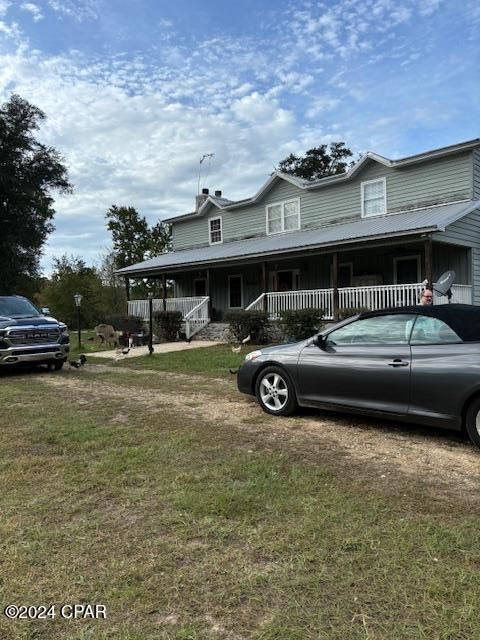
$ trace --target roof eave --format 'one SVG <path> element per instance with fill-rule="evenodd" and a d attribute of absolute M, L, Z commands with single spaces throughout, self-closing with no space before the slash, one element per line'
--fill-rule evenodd
<path fill-rule="evenodd" d="M 153 272 L 158 273 L 179 271 L 191 266 L 192 270 L 212 264 L 229 263 L 255 259 L 270 256 L 296 253 L 304 251 L 314 251 L 320 249 L 327 249 L 343 245 L 376 241 L 399 237 L 421 235 L 445 230 L 437 225 L 433 225 L 422 228 L 391 233 L 378 234 L 374 236 L 368 236 L 351 238 L 343 240 L 320 243 L 309 245 L 299 245 L 294 247 L 284 248 L 262 252 L 257 252 L 250 254 L 245 254 L 238 256 L 229 256 L 212 260 L 207 259 L 191 263 L 187 262 L 176 265 L 156 266 L 146 269 L 142 269 L 131 271 L 120 270 L 115 272 L 118 275 L 136 277 L 146 277 Z"/>

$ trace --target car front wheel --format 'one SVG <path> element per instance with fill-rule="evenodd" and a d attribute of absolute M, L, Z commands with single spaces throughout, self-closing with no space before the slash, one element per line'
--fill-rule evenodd
<path fill-rule="evenodd" d="M 480 447 L 480 398 L 476 398 L 470 405 L 467 411 L 465 424 L 467 433 L 470 439 L 476 446 Z"/>
<path fill-rule="evenodd" d="M 256 382 L 256 398 L 261 407 L 264 411 L 273 415 L 287 416 L 293 413 L 297 406 L 295 391 L 292 383 L 288 375 L 279 367 L 271 366 L 263 370 L 259 375 Z"/>

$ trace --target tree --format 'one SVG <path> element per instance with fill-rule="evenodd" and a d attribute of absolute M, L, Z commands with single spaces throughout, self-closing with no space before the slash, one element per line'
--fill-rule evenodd
<path fill-rule="evenodd" d="M 0 106 L 0 292 L 10 294 L 16 291 L 18 285 L 25 276 L 37 277 L 39 269 L 39 261 L 43 246 L 49 233 L 53 230 L 52 220 L 55 214 L 51 192 L 56 191 L 63 193 L 71 192 L 72 188 L 62 156 L 52 147 L 48 147 L 38 141 L 34 136 L 40 124 L 45 118 L 45 114 L 38 108 L 14 93 L 9 101 Z"/>
<path fill-rule="evenodd" d="M 326 143 L 306 151 L 305 156 L 301 157 L 291 154 L 278 163 L 278 170 L 308 180 L 316 180 L 325 177 L 344 173 L 349 165 L 348 160 L 353 154 L 351 150 L 345 146 L 345 142 L 332 142 L 328 150 Z"/>
<path fill-rule="evenodd" d="M 145 217 L 141 217 L 134 207 L 112 205 L 106 214 L 107 222 L 107 228 L 112 232 L 113 249 L 117 269 L 132 265 L 169 250 L 171 246 L 171 227 L 161 220 L 150 230 Z"/>
<path fill-rule="evenodd" d="M 80 293 L 83 297 L 81 308 L 81 319 L 83 327 L 90 328 L 103 321 L 106 314 L 112 311 L 106 306 L 104 290 L 99 272 L 93 267 L 87 267 L 84 261 L 78 257 L 64 255 L 60 258 L 54 259 L 54 269 L 52 275 L 43 292 L 42 297 L 44 303 L 50 310 L 52 315 L 65 322 L 72 327 L 76 327 L 76 310 L 73 297 L 75 293 Z"/>
<path fill-rule="evenodd" d="M 117 269 L 129 266 L 168 251 L 171 247 L 171 227 L 164 222 L 160 221 L 150 229 L 145 217 L 140 215 L 134 207 L 112 205 L 106 214 L 107 228 L 112 232 L 113 250 L 115 258 L 115 265 Z M 142 281 L 137 281 L 138 294 L 144 296 L 153 287 Z M 152 285 L 158 291 L 158 286 Z"/>

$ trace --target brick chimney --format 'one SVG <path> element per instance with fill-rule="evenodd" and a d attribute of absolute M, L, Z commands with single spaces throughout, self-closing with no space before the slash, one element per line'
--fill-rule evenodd
<path fill-rule="evenodd" d="M 199 209 L 206 200 L 208 197 L 209 193 L 209 189 L 207 188 L 202 188 L 202 193 L 197 195 L 195 198 L 195 206 L 197 212 Z"/>
<path fill-rule="evenodd" d="M 222 197 L 222 191 L 220 190 L 216 190 L 215 193 L 215 197 L 220 198 Z"/>

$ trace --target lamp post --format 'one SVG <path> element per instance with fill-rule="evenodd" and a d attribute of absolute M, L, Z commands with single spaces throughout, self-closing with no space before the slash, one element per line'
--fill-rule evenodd
<path fill-rule="evenodd" d="M 148 295 L 149 309 L 149 331 L 148 346 L 149 354 L 152 355 L 154 351 L 153 344 L 153 293 L 149 291 Z"/>
<path fill-rule="evenodd" d="M 80 310 L 81 302 L 83 297 L 80 293 L 76 293 L 75 295 L 74 293 L 74 299 L 77 310 L 77 320 L 78 342 L 78 346 L 80 349 L 81 345 L 81 335 L 80 314 Z"/>

